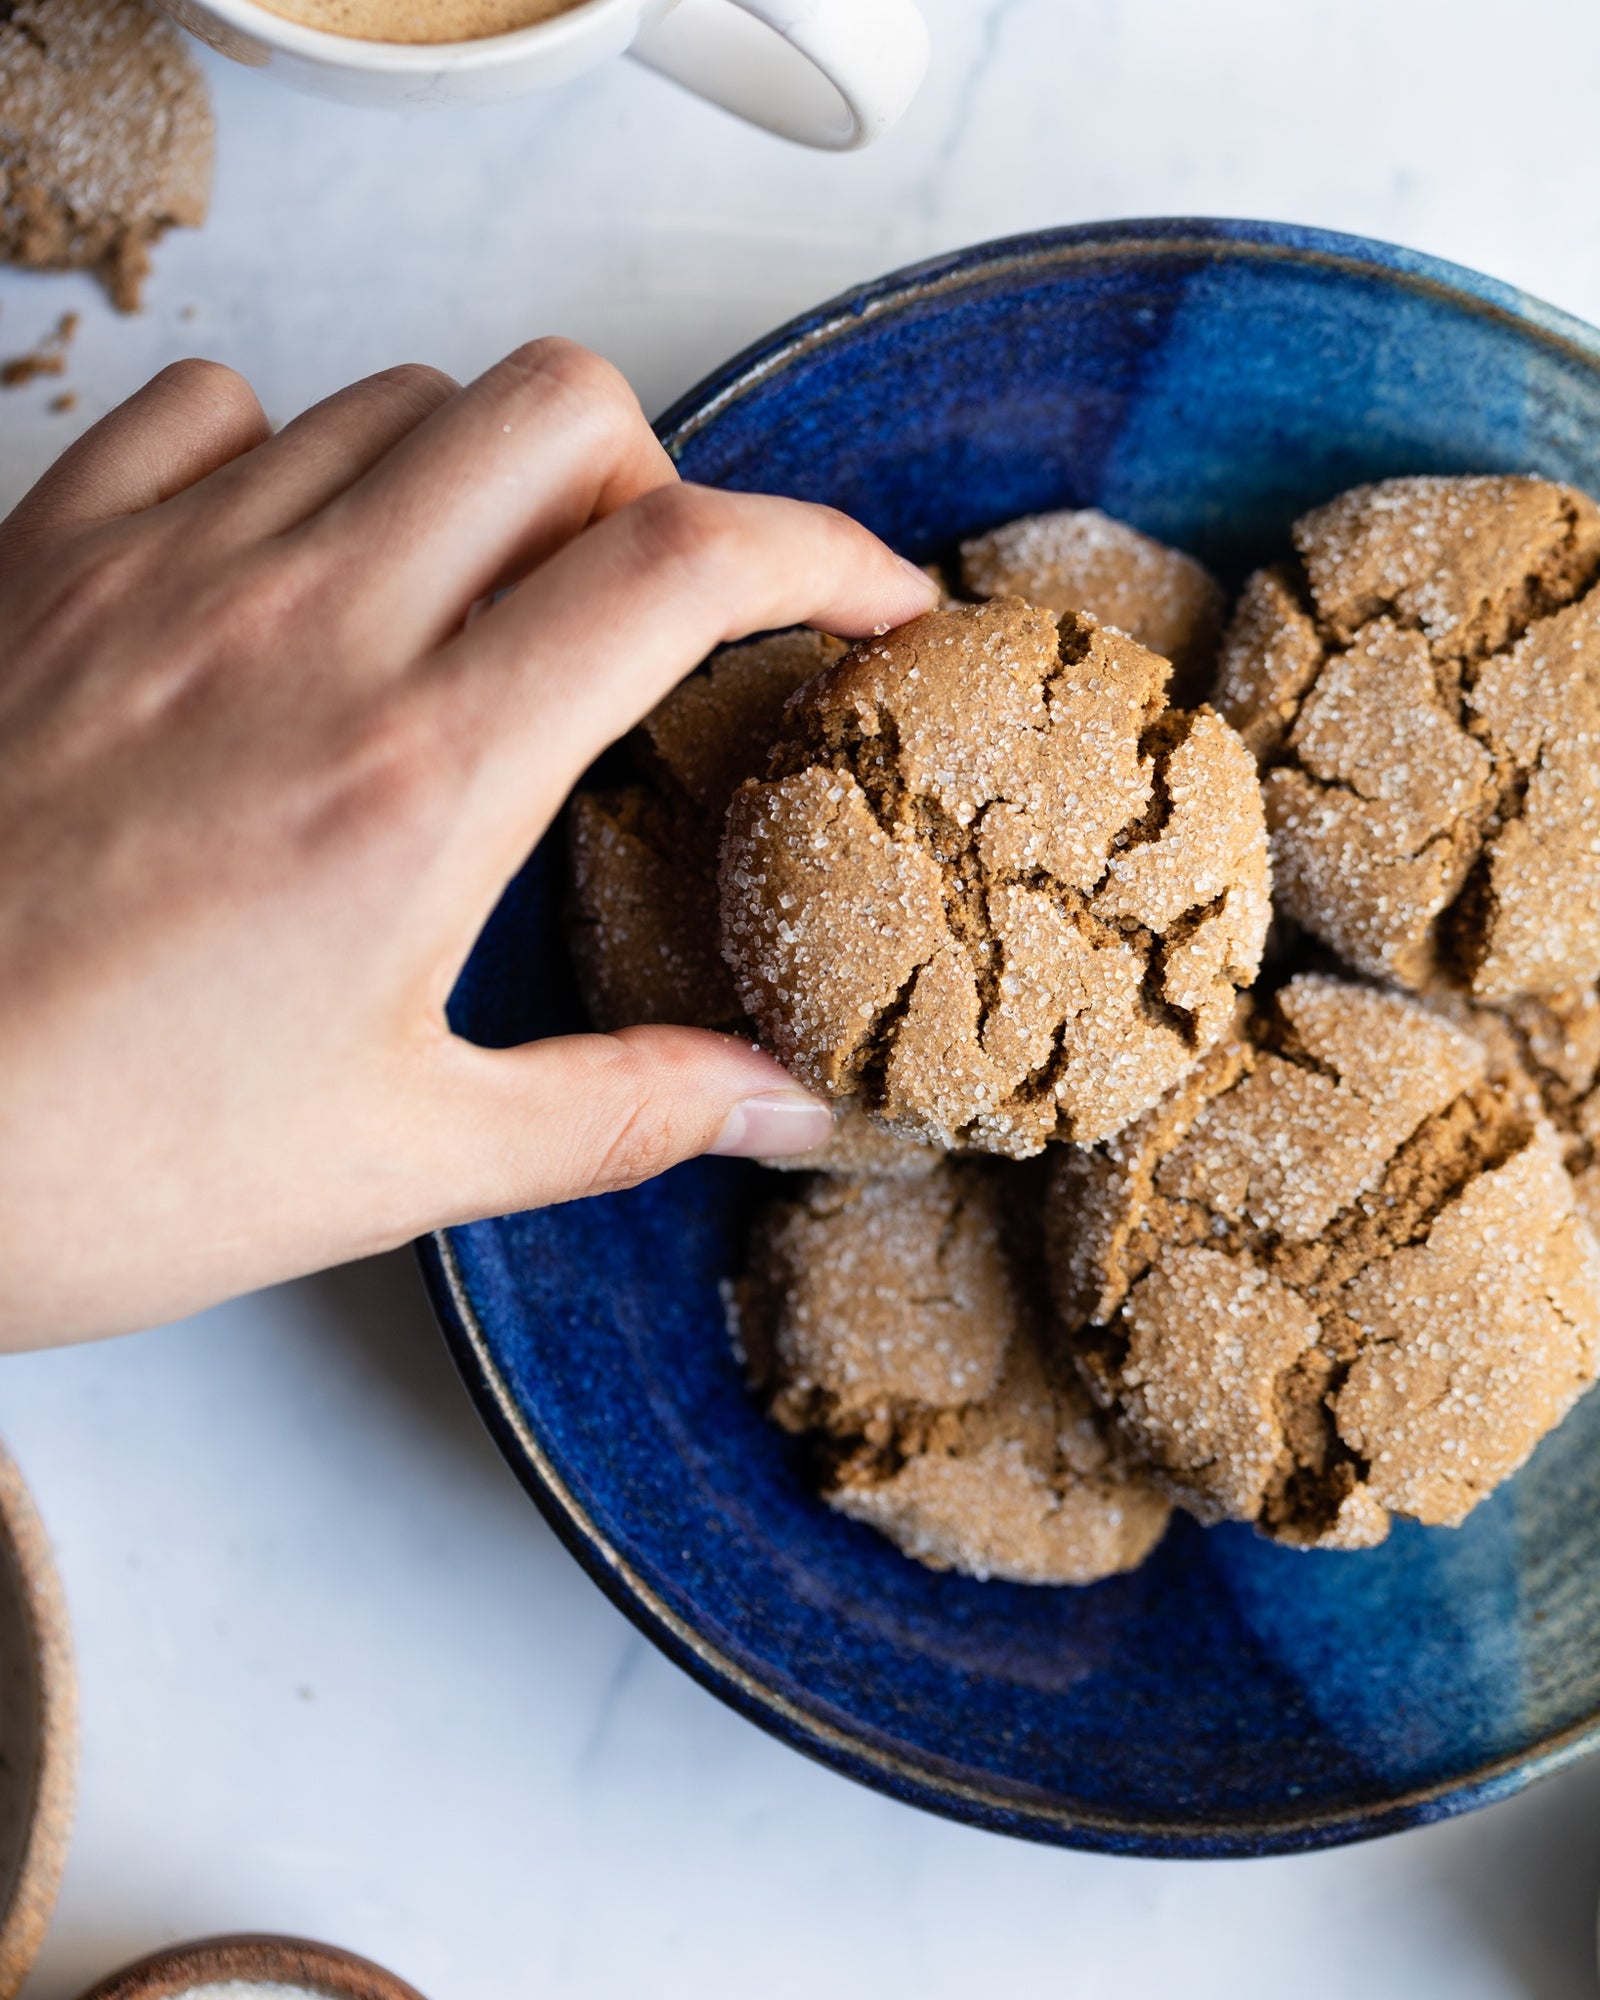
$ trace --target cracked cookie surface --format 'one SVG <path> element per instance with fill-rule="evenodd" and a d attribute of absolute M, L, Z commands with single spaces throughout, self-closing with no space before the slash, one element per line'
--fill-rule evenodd
<path fill-rule="evenodd" d="M 622 752 L 627 768 L 620 783 L 576 791 L 567 812 L 568 934 L 581 995 L 593 1023 L 604 1031 L 659 1021 L 749 1035 L 751 1031 L 719 949 L 716 868 L 722 820 L 738 782 L 762 769 L 790 694 L 844 651 L 842 643 L 808 630 L 792 630 L 727 648 L 681 684 L 638 726 Z M 769 1162 L 777 1169 L 912 1176 L 932 1169 L 936 1151 L 889 1133 L 848 1101 L 835 1107 L 835 1136 L 819 1153 Z"/>
<path fill-rule="evenodd" d="M 1012 598 L 937 611 L 854 649 L 792 702 L 765 781 L 746 781 L 729 806 L 721 863 L 723 947 L 743 1003 L 768 1046 L 808 1085 L 832 1096 L 855 1094 L 894 1129 L 932 1141 L 1025 1157 L 1055 1138 L 1090 1141 L 1112 1133 L 1157 1100 L 1227 1028 L 1237 989 L 1255 977 L 1270 911 L 1266 840 L 1253 763 L 1235 733 L 1214 714 L 1168 709 L 1165 661 L 1081 613 L 1049 614 Z"/>
<path fill-rule="evenodd" d="M 1266 767 L 1264 786 L 1278 895 L 1289 913 L 1359 970 L 1417 989 L 1448 975 L 1483 1000 L 1502 1001 L 1594 981 L 1600 968 L 1600 510 L 1586 495 L 1539 478 L 1413 477 L 1355 489 L 1300 519 L 1293 532 L 1299 562 L 1259 573 L 1246 584 L 1221 652 L 1216 702 Z"/>
<path fill-rule="evenodd" d="M 1531 1115 L 1546 1115 L 1555 1130 L 1577 1194 L 1579 1209 L 1593 1231 L 1600 1237 L 1600 985 L 1519 1000 L 1498 1009 L 1474 1007 L 1452 992 L 1430 993 L 1428 1002 L 1484 1041 L 1493 1071 L 1509 1089 L 1521 1092 Z"/>
<path fill-rule="evenodd" d="M 791 631 L 727 648 L 678 685 L 627 739 L 622 782 L 576 791 L 568 812 L 569 936 L 582 998 L 595 1026 L 608 1030 L 655 1021 L 739 1031 L 745 1015 L 719 950 L 716 876 L 717 850 L 727 805 L 741 780 L 762 770 L 789 695 L 843 652 L 842 644 L 810 631 Z"/>
<path fill-rule="evenodd" d="M 1519 1466 L 1593 1381 L 1600 1352 L 1600 1251 L 1580 1216 L 1556 1135 L 1522 1094 L 1495 1076 L 1485 1046 L 1413 1001 L 1321 975 L 1301 975 L 1259 1013 L 1242 1007 L 1235 1033 L 1161 1105 L 1107 1146 L 1061 1159 L 1048 1197 L 1048 1254 L 1059 1316 L 1083 1376 L 1183 1505 L 1203 1520 L 1241 1519 L 1292 1545 L 1353 1548 L 1381 1541 L 1393 1512 L 1453 1525 Z"/>
<path fill-rule="evenodd" d="M 824 1495 L 832 1507 L 877 1529 L 930 1567 L 1033 1583 L 1083 1583 L 1136 1565 L 1162 1535 L 1170 1507 L 1115 1449 L 1079 1383 L 1046 1360 L 1038 1315 L 1019 1291 L 1003 1238 L 1002 1191 L 984 1167 L 951 1162 L 917 1184 L 813 1182 L 797 1200 L 775 1203 L 757 1223 L 747 1276 L 736 1289 L 737 1322 L 754 1383 L 783 1427 L 816 1438 Z"/>
<path fill-rule="evenodd" d="M 1172 697 L 1177 702 L 1198 701 L 1209 688 L 1226 610 L 1226 597 L 1214 577 L 1194 558 L 1094 509 L 1056 511 L 1018 518 L 961 544 L 961 575 L 967 595 L 981 600 L 1013 595 L 1053 613 L 1086 611 L 1168 660 L 1173 668 Z"/>

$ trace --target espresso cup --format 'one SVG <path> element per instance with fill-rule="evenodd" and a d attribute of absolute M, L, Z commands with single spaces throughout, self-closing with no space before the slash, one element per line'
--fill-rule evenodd
<path fill-rule="evenodd" d="M 414 106 L 472 104 L 513 97 L 564 83 L 604 60 L 624 53 L 765 130 L 811 146 L 841 151 L 869 144 L 892 126 L 911 102 L 926 70 L 930 42 L 915 0 L 586 0 L 547 20 L 507 33 L 474 40 L 413 43 L 367 41 L 312 28 L 274 14 L 255 0 L 161 0 L 177 21 L 222 53 L 309 92 L 367 105 Z"/>

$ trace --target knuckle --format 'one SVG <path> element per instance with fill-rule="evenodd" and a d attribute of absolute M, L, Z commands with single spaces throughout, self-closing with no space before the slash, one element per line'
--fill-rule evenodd
<path fill-rule="evenodd" d="M 627 1107 L 619 1122 L 606 1132 L 587 1181 L 586 1192 L 597 1193 L 630 1188 L 663 1172 L 684 1156 L 682 1143 L 670 1096 L 664 1093 L 644 1062 L 624 1042 L 609 1043 L 606 1103 L 624 1100 Z"/>
<path fill-rule="evenodd" d="M 592 1179 L 591 1192 L 615 1191 L 637 1186 L 662 1172 L 676 1161 L 677 1154 L 670 1142 L 671 1126 L 660 1112 L 647 1105 L 631 1109 L 620 1129 L 610 1136 Z"/>
<path fill-rule="evenodd" d="M 401 849 L 406 860 L 420 866 L 434 852 L 454 796 L 450 766 L 417 703 L 392 698 L 375 704 L 329 732 L 320 772 L 301 797 L 300 845 L 320 848 L 327 845 L 370 847 L 375 843 L 394 860 Z"/>
<path fill-rule="evenodd" d="M 551 335 L 525 344 L 508 355 L 502 366 L 516 385 L 543 395 L 554 394 L 587 412 L 615 421 L 624 417 L 640 423 L 644 420 L 631 387 L 614 365 L 578 343 Z"/>
<path fill-rule="evenodd" d="M 433 412 L 458 391 L 459 385 L 446 372 L 421 363 L 403 363 L 380 371 L 368 379 L 371 390 L 386 400 L 397 403 L 419 420 Z"/>
<path fill-rule="evenodd" d="M 222 566 L 215 574 L 217 594 L 213 628 L 221 642 L 217 651 L 223 657 L 280 655 L 289 636 L 306 629 L 318 595 L 318 573 L 291 548 L 278 548 Z"/>
<path fill-rule="evenodd" d="M 259 405 L 254 392 L 244 377 L 226 364 L 198 357 L 188 357 L 172 363 L 160 371 L 154 380 L 187 404 L 218 417 L 228 416 L 259 420 Z"/>
<path fill-rule="evenodd" d="M 742 510 L 734 497 L 689 485 L 673 485 L 654 490 L 636 502 L 632 510 L 642 566 L 653 572 L 686 572 L 691 581 L 711 586 L 749 565 L 753 555 L 752 538 Z"/>

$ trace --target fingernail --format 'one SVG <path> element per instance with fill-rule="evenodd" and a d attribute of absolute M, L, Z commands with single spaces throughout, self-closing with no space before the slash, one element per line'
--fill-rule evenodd
<path fill-rule="evenodd" d="M 747 1098 L 734 1107 L 709 1151 L 713 1154 L 741 1158 L 799 1156 L 816 1150 L 828 1141 L 833 1131 L 833 1113 L 826 1103 L 798 1089 L 770 1091 Z"/>
<path fill-rule="evenodd" d="M 902 556 L 898 558 L 903 568 L 915 579 L 931 603 L 937 602 L 941 594 L 938 584 L 927 573 L 921 566 Z"/>

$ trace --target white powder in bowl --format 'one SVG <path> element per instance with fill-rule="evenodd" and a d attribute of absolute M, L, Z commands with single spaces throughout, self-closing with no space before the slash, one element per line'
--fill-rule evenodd
<path fill-rule="evenodd" d="M 181 2000 L 326 2000 L 317 1990 L 297 1985 L 252 1981 L 208 1982 L 185 1990 Z"/>

